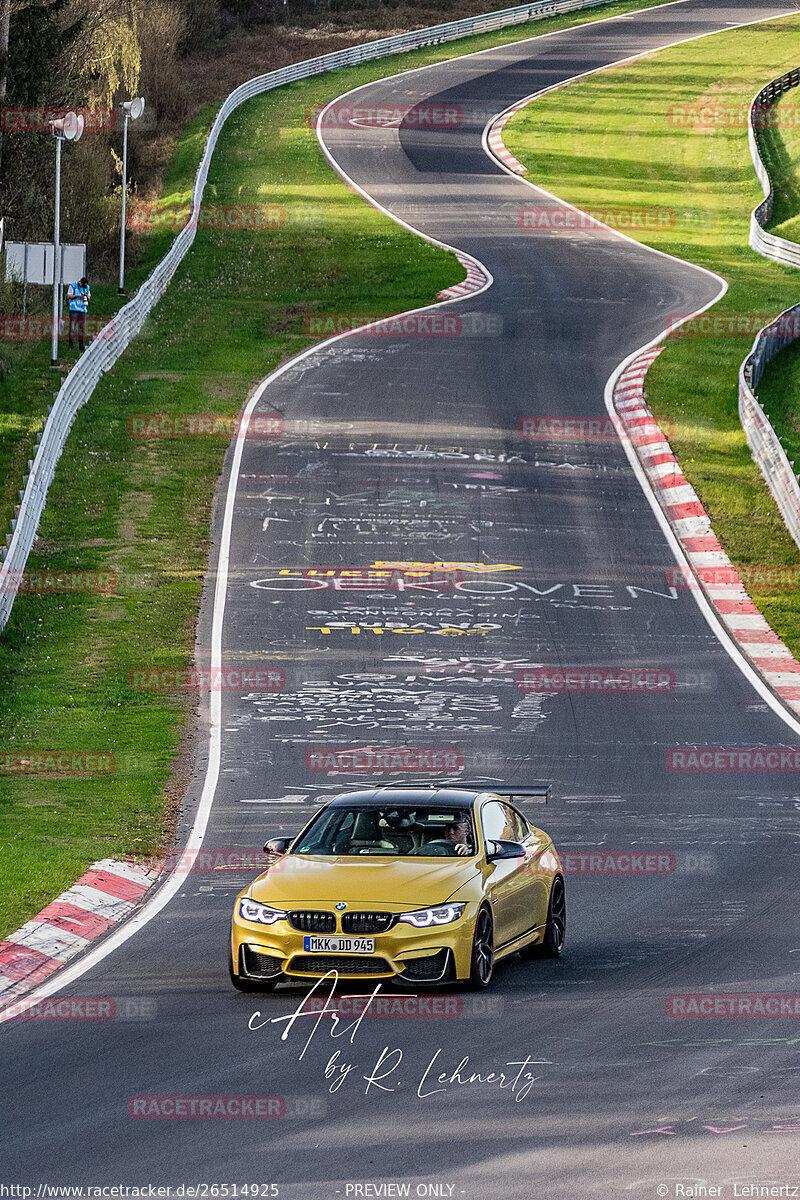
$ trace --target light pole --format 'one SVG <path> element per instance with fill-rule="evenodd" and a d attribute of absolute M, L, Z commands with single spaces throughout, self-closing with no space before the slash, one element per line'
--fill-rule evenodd
<path fill-rule="evenodd" d="M 61 147 L 63 141 L 79 141 L 84 129 L 84 117 L 71 111 L 62 118 L 49 121 L 51 132 L 56 141 L 55 210 L 54 228 L 53 289 L 51 359 L 51 367 L 58 367 L 58 360 L 59 305 L 61 282 L 60 214 Z"/>
<path fill-rule="evenodd" d="M 122 189 L 122 203 L 120 245 L 119 283 L 118 292 L 120 296 L 124 296 L 124 267 L 126 220 L 127 182 L 127 155 L 128 121 L 139 119 L 145 107 L 145 101 L 143 97 L 139 97 L 121 104 L 124 116 L 123 146 Z"/>

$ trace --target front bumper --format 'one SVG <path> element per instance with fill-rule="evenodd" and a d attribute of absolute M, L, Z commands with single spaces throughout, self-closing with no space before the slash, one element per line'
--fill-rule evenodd
<path fill-rule="evenodd" d="M 465 979 L 469 974 L 477 904 L 468 904 L 460 918 L 448 924 L 419 929 L 407 923 L 397 923 L 387 932 L 367 935 L 374 938 L 373 954 L 331 953 L 313 953 L 305 949 L 304 940 L 307 935 L 293 928 L 287 919 L 268 926 L 245 920 L 240 916 L 238 898 L 232 924 L 231 949 L 234 972 L 255 979 L 269 979 L 280 975 L 300 979 L 318 979 L 335 969 L 342 979 L 384 979 L 399 978 L 408 982 L 435 983 L 454 973 L 456 978 Z M 316 911 L 334 911 L 323 905 L 314 905 Z M 337 924 L 336 936 L 344 936 Z"/>

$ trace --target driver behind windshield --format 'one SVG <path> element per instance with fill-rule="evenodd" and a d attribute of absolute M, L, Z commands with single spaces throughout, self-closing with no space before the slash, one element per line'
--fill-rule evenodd
<path fill-rule="evenodd" d="M 292 853 L 349 856 L 357 855 L 398 856 L 462 856 L 474 854 L 474 836 L 469 812 L 463 809 L 437 810 L 418 807 L 387 807 L 363 805 L 334 805 L 320 813 L 306 830 L 301 843 Z"/>
<path fill-rule="evenodd" d="M 446 840 L 452 844 L 455 854 L 460 855 L 470 855 L 470 850 L 468 839 L 468 826 L 467 822 L 462 820 L 450 823 L 446 826 L 444 835 Z"/>

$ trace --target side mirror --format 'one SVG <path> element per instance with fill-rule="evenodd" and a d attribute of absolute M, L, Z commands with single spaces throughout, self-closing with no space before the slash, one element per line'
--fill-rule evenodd
<path fill-rule="evenodd" d="M 494 839 L 490 842 L 495 848 L 492 853 L 487 854 L 487 862 L 492 862 L 497 860 L 524 857 L 526 852 L 524 846 L 520 842 L 509 840 Z"/>
<path fill-rule="evenodd" d="M 295 837 L 276 837 L 268 840 L 264 846 L 264 852 L 268 854 L 279 855 L 283 855 Z"/>

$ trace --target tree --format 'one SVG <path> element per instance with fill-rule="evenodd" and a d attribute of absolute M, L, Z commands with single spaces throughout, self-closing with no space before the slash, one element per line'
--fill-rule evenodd
<path fill-rule="evenodd" d="M 0 109 L 2 109 L 5 100 L 7 89 L 7 72 L 11 9 L 11 0 L 0 0 Z M 0 130 L 0 165 L 1 167 L 2 143 L 2 133 Z"/>
<path fill-rule="evenodd" d="M 5 39 L 5 18 L 8 17 L 8 49 L 4 58 L 5 102 L 21 107 L 60 106 L 71 99 L 72 82 L 64 68 L 64 54 L 80 33 L 83 13 L 69 13 L 67 0 L 0 0 Z M 52 206 L 49 196 L 52 172 L 44 164 L 51 154 L 50 139 L 46 134 L 15 133 L 5 136 L 3 148 L 3 173 L 0 177 L 0 211 L 12 221 L 14 236 L 41 236 L 41 229 L 47 225 Z"/>
<path fill-rule="evenodd" d="M 79 81 L 84 94 L 95 104 L 111 106 L 120 91 L 125 91 L 126 97 L 136 94 L 141 63 L 141 50 L 138 33 L 138 0 L 70 0 L 68 12 L 80 23 L 79 35 L 72 40 L 64 56 L 67 73 L 74 81 Z"/>
<path fill-rule="evenodd" d="M 79 35 L 83 20 L 83 15 L 71 20 L 66 19 L 67 0 L 17 0 L 10 25 L 7 58 L 7 92 L 13 103 L 27 105 L 59 102 L 67 96 L 69 82 L 60 69 L 62 56 Z"/>

